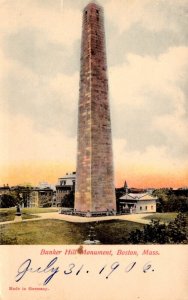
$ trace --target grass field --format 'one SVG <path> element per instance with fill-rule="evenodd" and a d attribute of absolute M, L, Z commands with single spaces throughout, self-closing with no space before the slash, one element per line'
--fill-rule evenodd
<path fill-rule="evenodd" d="M 2 224 L 0 230 L 1 228 L 1 244 L 13 244 L 26 245 L 30 244 L 37 245 L 43 245 L 41 244 L 50 245 L 57 244 L 61 245 L 70 244 L 82 244 L 88 238 L 89 230 L 91 223 L 72 223 L 64 221 L 58 220 L 40 220 L 38 221 L 22 222 L 11 224 Z M 143 228 L 143 225 L 133 222 L 113 220 L 109 221 L 97 222 L 91 224 L 95 227 L 96 238 L 103 244 L 126 244 L 126 240 L 129 235 L 130 231 L 131 231 L 137 228 L 139 229 Z"/>
<path fill-rule="evenodd" d="M 143 219 L 153 220 L 151 219 L 156 220 L 158 220 L 162 222 L 166 222 L 169 223 L 169 222 L 174 220 L 176 217 L 178 213 L 174 212 L 170 212 L 172 213 L 156 213 L 149 216 L 147 216 Z"/>
<path fill-rule="evenodd" d="M 58 211 L 58 209 L 56 208 L 25 208 L 21 209 L 22 213 L 22 219 L 28 219 L 35 218 L 38 216 L 33 216 L 33 214 L 40 213 L 45 213 Z M 0 222 L 13 221 L 15 217 L 16 209 L 17 208 L 1 208 L 0 211 Z"/>

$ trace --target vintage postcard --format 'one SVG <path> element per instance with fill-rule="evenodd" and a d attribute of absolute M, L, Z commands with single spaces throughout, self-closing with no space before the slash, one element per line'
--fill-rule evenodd
<path fill-rule="evenodd" d="M 188 0 L 4 0 L 0 0 L 1 23 L 0 28 L 0 101 L 1 105 L 0 118 L 0 265 L 1 269 L 0 290 L 0 300 L 20 299 L 107 300 L 167 300 L 188 300 L 188 294 L 188 155 L 187 122 L 188 28 Z"/>

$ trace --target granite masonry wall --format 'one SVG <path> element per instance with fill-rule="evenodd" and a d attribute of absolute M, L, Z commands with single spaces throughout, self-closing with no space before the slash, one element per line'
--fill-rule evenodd
<path fill-rule="evenodd" d="M 96 4 L 90 2 L 83 11 L 82 42 L 81 51 L 80 90 L 79 98 L 78 127 L 78 138 L 77 161 L 75 200 L 75 207 L 76 211 L 86 212 L 115 211 L 116 207 L 114 181 L 112 146 L 111 130 L 110 111 L 108 93 L 108 85 L 104 27 L 103 8 Z"/>

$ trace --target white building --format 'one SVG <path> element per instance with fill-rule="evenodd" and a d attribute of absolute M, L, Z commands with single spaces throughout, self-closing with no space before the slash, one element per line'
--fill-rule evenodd
<path fill-rule="evenodd" d="M 158 199 L 158 198 L 148 193 L 126 193 L 126 194 L 119 198 L 119 202 L 120 210 L 122 213 L 155 213 L 156 211 L 156 202 Z"/>

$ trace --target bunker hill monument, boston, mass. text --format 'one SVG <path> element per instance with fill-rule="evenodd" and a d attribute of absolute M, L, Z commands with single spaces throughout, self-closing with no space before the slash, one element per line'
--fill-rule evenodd
<path fill-rule="evenodd" d="M 89 3 L 85 8 L 83 12 L 82 38 L 81 53 L 80 88 L 79 93 L 78 126 L 78 134 L 76 182 L 75 199 L 75 213 L 90 216 L 96 213 L 102 213 L 107 214 L 110 212 L 115 214 L 116 208 L 113 162 L 112 146 L 111 127 L 110 112 L 108 90 L 107 65 L 106 58 L 103 8 L 95 3 Z"/>

